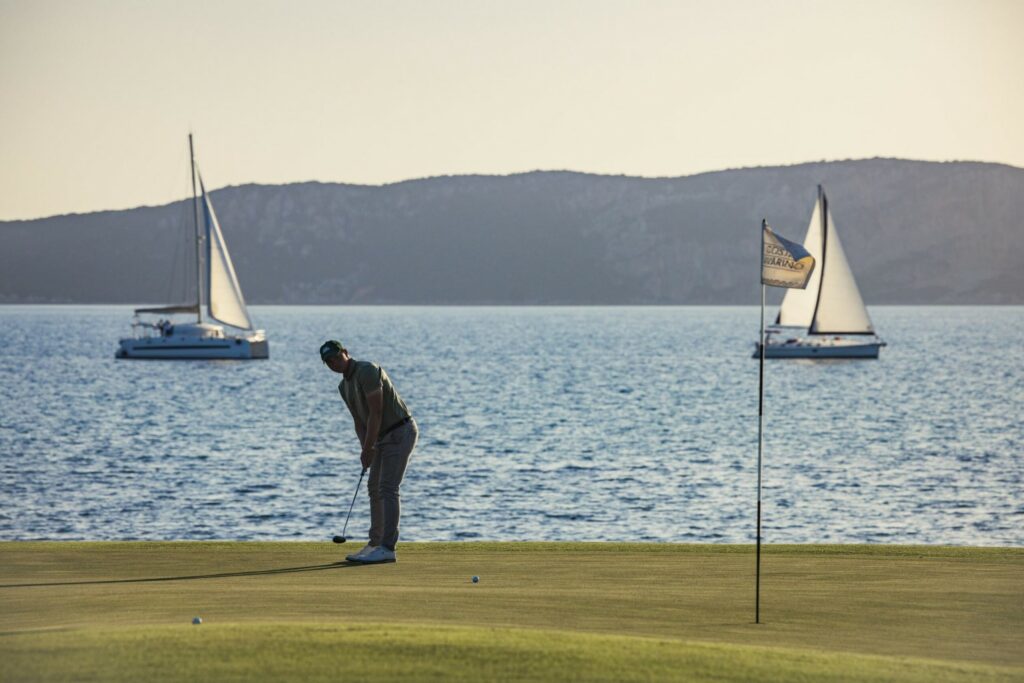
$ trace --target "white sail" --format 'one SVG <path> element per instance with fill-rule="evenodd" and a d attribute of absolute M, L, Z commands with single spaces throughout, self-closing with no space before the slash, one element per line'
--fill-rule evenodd
<path fill-rule="evenodd" d="M 211 202 L 200 177 L 199 179 L 203 202 L 207 243 L 207 264 L 208 268 L 207 289 L 208 294 L 207 305 L 209 316 L 218 322 L 238 328 L 249 330 L 253 328 L 222 232 Z"/>
<path fill-rule="evenodd" d="M 822 248 L 821 201 L 820 196 L 814 207 L 803 246 L 814 258 L 816 266 L 805 289 L 787 289 L 776 321 L 776 325 L 810 328 L 818 297 L 822 268 Z"/>
<path fill-rule="evenodd" d="M 848 262 L 825 199 L 824 203 L 826 216 L 825 229 L 824 253 L 821 262 L 820 276 L 821 280 L 817 305 L 809 327 L 810 334 L 873 334 L 874 330 Z"/>

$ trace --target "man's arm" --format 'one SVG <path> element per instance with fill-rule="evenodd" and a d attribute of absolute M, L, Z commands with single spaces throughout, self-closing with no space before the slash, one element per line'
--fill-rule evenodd
<path fill-rule="evenodd" d="M 383 392 L 381 388 L 366 394 L 367 405 L 369 413 L 367 422 L 365 435 L 361 436 L 363 445 L 361 457 L 362 465 L 365 469 L 369 467 L 375 454 L 375 446 L 379 437 L 383 408 Z"/>
<path fill-rule="evenodd" d="M 346 403 L 353 421 L 354 428 L 359 442 L 361 446 L 365 441 L 365 436 L 366 432 L 365 428 L 361 423 L 355 411 Z"/>

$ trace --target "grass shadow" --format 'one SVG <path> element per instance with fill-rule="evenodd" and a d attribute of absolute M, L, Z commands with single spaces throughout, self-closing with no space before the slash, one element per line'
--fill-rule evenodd
<path fill-rule="evenodd" d="M 361 563 L 342 561 L 326 564 L 233 572 L 180 576 L 158 577 L 126 579 L 116 579 L 50 582 L 7 584 L 0 584 L 0 589 L 40 587 L 117 584 L 182 581 L 270 575 L 319 571 L 364 566 L 368 566 Z"/>

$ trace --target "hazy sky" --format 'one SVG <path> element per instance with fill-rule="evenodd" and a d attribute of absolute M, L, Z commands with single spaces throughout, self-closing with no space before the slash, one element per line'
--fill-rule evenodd
<path fill-rule="evenodd" d="M 167 202 L 188 194 L 187 132 L 195 131 L 198 159 L 209 186 L 315 180 L 374 184 L 432 175 L 558 169 L 651 176 L 682 175 L 731 167 L 879 156 L 940 160 L 965 159 L 1024 164 L 1024 0 L 792 0 L 542 1 L 278 2 L 241 1 L 0 0 L 0 220 Z"/>

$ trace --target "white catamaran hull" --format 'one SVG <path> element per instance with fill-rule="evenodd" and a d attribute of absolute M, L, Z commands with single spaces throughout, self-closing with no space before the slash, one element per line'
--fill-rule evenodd
<path fill-rule="evenodd" d="M 226 335 L 222 326 L 205 323 L 189 323 L 173 325 L 165 321 L 163 325 L 136 324 L 137 337 L 120 339 L 115 358 L 126 359 L 195 360 L 202 359 L 228 359 L 235 360 L 264 359 L 269 357 L 269 346 L 263 331 L 259 330 L 239 335 Z"/>
<path fill-rule="evenodd" d="M 203 339 L 181 340 L 151 337 L 152 338 L 122 339 L 115 356 L 122 359 L 201 360 L 214 360 L 218 359 L 233 360 L 265 359 L 270 356 L 267 339 L 248 339 L 240 337 L 226 337 L 222 339 Z"/>

